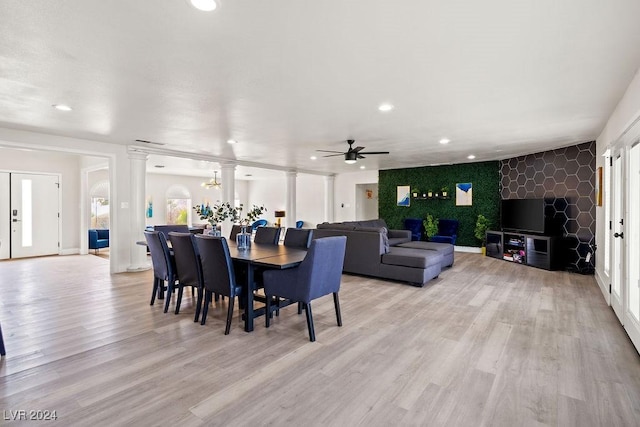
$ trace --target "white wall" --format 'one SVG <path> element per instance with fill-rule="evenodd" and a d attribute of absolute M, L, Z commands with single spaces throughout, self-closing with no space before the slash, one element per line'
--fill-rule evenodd
<path fill-rule="evenodd" d="M 612 114 L 609 118 L 603 130 L 596 141 L 596 157 L 597 167 L 603 166 L 605 159 L 602 155 L 610 148 L 620 140 L 628 141 L 638 137 L 640 133 L 640 126 L 636 124 L 632 129 L 631 125 L 640 117 L 640 68 Z M 610 208 L 609 206 L 596 207 L 596 243 L 599 249 L 596 258 L 596 278 L 605 297 L 608 298 L 608 286 L 610 282 L 609 278 L 604 271 L 604 239 L 609 237 L 605 227 L 605 210 Z"/>
<path fill-rule="evenodd" d="M 26 151 L 3 148 L 0 152 L 0 170 L 12 172 L 52 173 L 61 175 L 61 193 L 62 197 L 61 214 L 61 252 L 66 253 L 78 252 L 80 243 L 77 225 L 80 220 L 79 213 L 80 209 L 79 172 L 79 156 L 68 154 L 52 152 Z"/>
<path fill-rule="evenodd" d="M 363 184 L 378 183 L 378 170 L 370 171 L 365 170 L 351 173 L 345 173 L 336 175 L 334 185 L 335 193 L 334 220 L 337 222 L 348 221 L 352 221 L 356 220 L 356 184 Z"/>

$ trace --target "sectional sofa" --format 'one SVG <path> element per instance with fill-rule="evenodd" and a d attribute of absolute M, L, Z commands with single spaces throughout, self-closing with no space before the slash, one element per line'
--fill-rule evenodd
<path fill-rule="evenodd" d="M 412 242 L 410 230 L 389 230 L 383 219 L 376 220 L 318 224 L 317 228 L 314 232 L 313 238 L 343 235 L 347 237 L 347 245 L 343 272 L 358 274 L 406 282 L 418 286 L 422 286 L 430 280 L 439 276 L 442 268 L 451 266 L 454 260 L 453 245 L 440 243 L 424 242 Z"/>

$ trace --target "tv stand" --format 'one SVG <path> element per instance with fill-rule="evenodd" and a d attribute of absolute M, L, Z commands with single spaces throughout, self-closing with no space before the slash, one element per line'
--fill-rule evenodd
<path fill-rule="evenodd" d="M 561 248 L 562 236 L 538 235 L 507 231 L 496 231 L 488 230 L 486 234 L 486 255 L 495 258 L 548 270 L 554 270 L 564 268 L 564 259 Z"/>

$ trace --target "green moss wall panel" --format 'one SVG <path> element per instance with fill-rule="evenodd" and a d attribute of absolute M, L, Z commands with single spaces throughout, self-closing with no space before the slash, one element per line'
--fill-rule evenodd
<path fill-rule="evenodd" d="M 417 218 L 424 219 L 428 213 L 437 218 L 458 219 L 460 223 L 457 245 L 464 246 L 480 246 L 480 242 L 473 235 L 478 214 L 482 214 L 488 218 L 493 228 L 499 227 L 500 191 L 500 161 L 472 163 L 403 169 L 383 170 L 379 171 L 379 217 L 385 219 L 390 228 L 404 228 L 404 218 Z M 407 185 L 425 192 L 429 190 L 439 191 L 444 186 L 449 187 L 450 199 L 444 200 L 416 200 L 412 198 L 409 208 L 396 206 L 396 194 L 398 185 Z M 456 206 L 455 195 L 455 184 L 468 182 L 473 184 L 473 206 Z"/>

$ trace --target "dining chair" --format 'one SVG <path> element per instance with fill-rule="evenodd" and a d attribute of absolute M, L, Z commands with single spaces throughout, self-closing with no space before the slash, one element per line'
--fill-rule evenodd
<path fill-rule="evenodd" d="M 175 261 L 173 255 L 170 253 L 164 233 L 157 231 L 144 231 L 145 238 L 151 255 L 154 274 L 154 279 L 153 290 L 150 305 L 154 305 L 156 294 L 164 293 L 165 287 L 165 281 L 167 284 L 166 288 L 167 293 L 164 312 L 167 313 L 171 294 L 172 293 L 177 279 L 175 273 Z"/>
<path fill-rule="evenodd" d="M 229 297 L 227 317 L 226 322 L 225 335 L 229 334 L 233 314 L 235 297 L 237 296 L 241 298 L 242 292 L 242 286 L 237 284 L 227 242 L 224 237 L 218 237 L 203 235 L 196 235 L 195 240 L 201 259 L 203 283 L 204 285 L 204 301 L 201 324 L 205 324 L 209 306 L 212 300 L 212 295 L 215 293 Z"/>
<path fill-rule="evenodd" d="M 338 326 L 342 326 L 342 322 L 338 296 L 340 285 L 346 247 L 346 236 L 334 236 L 313 240 L 305 258 L 299 266 L 294 268 L 281 270 L 268 270 L 263 273 L 266 304 L 265 324 L 268 329 L 270 325 L 271 313 L 271 301 L 273 297 L 286 298 L 293 302 L 301 302 L 305 308 L 310 341 L 315 341 L 315 334 L 311 306 L 311 301 L 332 292 Z"/>
<path fill-rule="evenodd" d="M 0 327 L 0 356 L 5 356 L 6 354 L 6 352 L 3 338 L 1 326 Z"/>
<path fill-rule="evenodd" d="M 284 246 L 297 248 L 308 249 L 311 243 L 313 231 L 312 229 L 290 228 L 286 231 L 284 242 Z"/>
<path fill-rule="evenodd" d="M 259 227 L 256 231 L 254 239 L 254 243 L 263 244 L 269 244 L 276 245 L 279 243 L 279 239 L 281 230 L 281 228 L 277 227 Z"/>
<path fill-rule="evenodd" d="M 233 225 L 231 231 L 229 238 L 232 242 L 235 242 L 236 240 L 236 235 L 241 232 L 242 227 L 239 225 Z"/>
<path fill-rule="evenodd" d="M 179 285 L 178 290 L 178 296 L 176 302 L 175 314 L 179 314 L 179 311 L 185 286 L 192 286 L 192 291 L 196 288 L 198 294 L 197 299 L 194 322 L 198 322 L 203 298 L 203 284 L 200 258 L 196 247 L 194 234 L 190 233 L 169 232 L 169 236 L 174 254 L 175 262 L 175 270 Z"/>
<path fill-rule="evenodd" d="M 268 224 L 267 220 L 263 219 L 259 219 L 257 220 L 251 224 L 251 231 L 254 232 L 256 231 L 258 227 L 263 227 L 268 225 Z"/>

